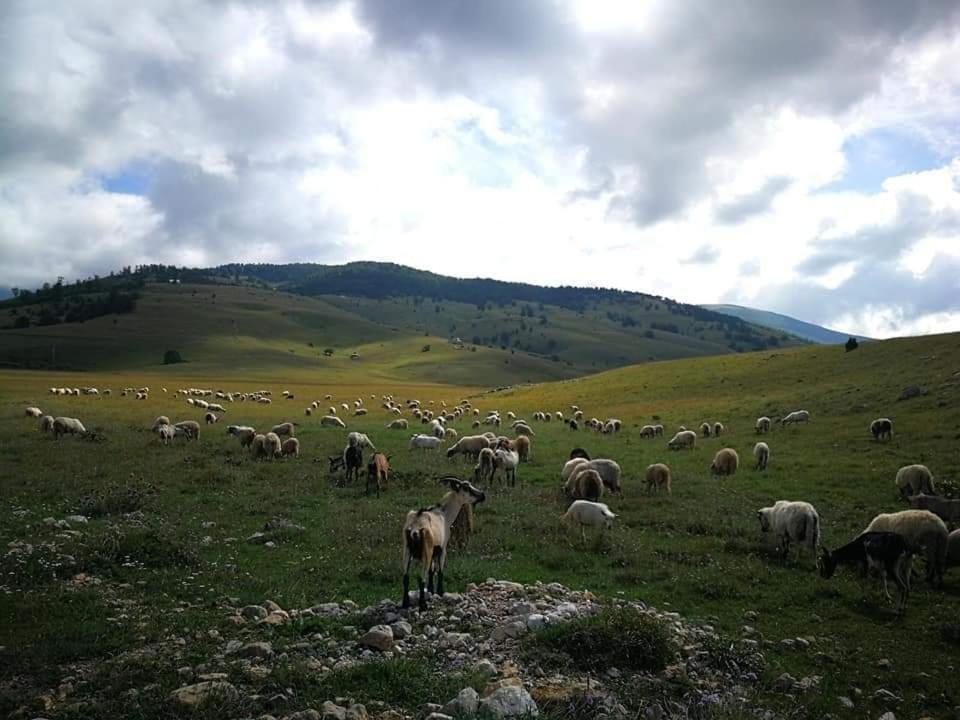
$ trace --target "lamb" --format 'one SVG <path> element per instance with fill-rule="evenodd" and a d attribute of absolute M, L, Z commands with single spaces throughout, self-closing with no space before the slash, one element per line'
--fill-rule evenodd
<path fill-rule="evenodd" d="M 711 436 L 712 428 L 711 424 L 708 422 L 703 422 L 700 427 L 700 431 L 702 436 L 706 438 Z"/>
<path fill-rule="evenodd" d="M 389 470 L 388 458 L 384 453 L 376 452 L 370 459 L 367 465 L 367 476 L 365 486 L 365 493 L 369 496 L 371 480 L 375 484 L 377 498 L 379 498 L 381 490 L 385 490 L 388 482 Z"/>
<path fill-rule="evenodd" d="M 151 427 L 151 430 L 156 431 L 160 426 L 165 425 L 170 425 L 171 423 L 169 417 L 165 416 L 158 416 L 154 421 Z"/>
<path fill-rule="evenodd" d="M 389 423 L 386 427 L 388 429 L 408 429 L 408 420 L 400 418 L 402 419 L 396 419 Z"/>
<path fill-rule="evenodd" d="M 427 608 L 425 589 L 432 592 L 435 575 L 437 580 L 436 591 L 438 595 L 443 596 L 443 577 L 451 526 L 466 504 L 477 505 L 485 500 L 485 494 L 467 481 L 462 481 L 455 477 L 449 476 L 439 480 L 451 489 L 437 505 L 409 512 L 404 523 L 402 538 L 403 556 L 403 593 L 402 608 L 410 608 L 409 587 L 410 568 L 415 560 L 420 564 L 418 609 L 425 612 Z"/>
<path fill-rule="evenodd" d="M 54 436 L 57 438 L 65 434 L 85 434 L 86 430 L 83 424 L 77 418 L 59 417 L 54 418 L 53 430 Z"/>
<path fill-rule="evenodd" d="M 695 449 L 697 436 L 694 431 L 684 430 L 676 433 L 672 439 L 668 443 L 668 448 L 672 450 L 677 450 L 685 448 L 690 449 Z"/>
<path fill-rule="evenodd" d="M 838 564 L 843 564 L 856 569 L 861 576 L 865 576 L 870 568 L 880 569 L 884 592 L 888 600 L 892 600 L 887 585 L 887 578 L 894 580 L 898 590 L 898 597 L 896 611 L 899 615 L 903 612 L 910 587 L 910 566 L 914 550 L 901 535 L 891 532 L 866 532 L 832 553 L 822 548 L 817 564 L 821 577 L 828 579 L 833 575 Z"/>
<path fill-rule="evenodd" d="M 792 411 L 786 416 L 780 419 L 780 423 L 784 426 L 791 424 L 802 423 L 808 423 L 810 418 L 810 413 L 805 410 Z"/>
<path fill-rule="evenodd" d="M 42 417 L 39 425 L 41 432 L 52 432 L 54 427 L 54 420 L 53 416 L 46 415 Z"/>
<path fill-rule="evenodd" d="M 753 453 L 756 460 L 755 470 L 766 470 L 769 461 L 770 449 L 766 442 L 757 442 L 754 447 Z"/>
<path fill-rule="evenodd" d="M 512 487 L 516 482 L 516 469 L 520 462 L 519 455 L 515 450 L 511 450 L 506 447 L 501 446 L 494 452 L 494 476 L 498 470 L 502 472 L 504 484 L 508 478 Z"/>
<path fill-rule="evenodd" d="M 446 454 L 449 459 L 457 455 L 466 455 L 471 458 L 477 458 L 482 450 L 490 446 L 490 440 L 484 435 L 474 435 L 461 437 L 455 444 L 448 448 Z"/>
<path fill-rule="evenodd" d="M 517 452 L 521 462 L 528 462 L 530 457 L 531 442 L 528 436 L 520 435 L 513 440 L 513 447 Z"/>
<path fill-rule="evenodd" d="M 353 446 L 355 445 L 361 448 L 369 448 L 376 452 L 377 449 L 367 435 L 364 433 L 354 431 L 349 433 L 347 439 L 348 445 Z"/>
<path fill-rule="evenodd" d="M 198 422 L 194 421 L 183 421 L 175 423 L 174 428 L 180 428 L 180 434 L 186 435 L 187 439 L 199 440 L 200 426 Z"/>
<path fill-rule="evenodd" d="M 283 441 L 281 447 L 281 456 L 288 456 L 299 457 L 300 447 L 299 439 L 292 437 Z"/>
<path fill-rule="evenodd" d="M 206 424 L 214 424 L 220 419 L 217 415 L 212 412 L 207 412 L 204 417 Z"/>
<path fill-rule="evenodd" d="M 874 419 L 870 425 L 870 432 L 875 440 L 892 439 L 893 431 L 892 426 L 892 422 L 888 417 Z"/>
<path fill-rule="evenodd" d="M 335 427 L 346 428 L 346 423 L 338 417 L 334 415 L 327 415 L 320 418 L 320 426 L 331 426 Z"/>
<path fill-rule="evenodd" d="M 670 467 L 660 462 L 647 466 L 645 478 L 648 492 L 659 491 L 660 488 L 665 488 L 668 494 L 672 494 L 672 473 Z"/>
<path fill-rule="evenodd" d="M 226 430 L 226 433 L 238 437 L 242 447 L 250 447 L 254 440 L 257 434 L 254 428 L 246 426 L 229 425 Z"/>
<path fill-rule="evenodd" d="M 25 409 L 25 416 L 32 418 L 38 418 L 43 416 L 43 412 L 39 408 L 30 406 Z"/>
<path fill-rule="evenodd" d="M 926 466 L 919 464 L 914 464 L 899 468 L 895 478 L 895 483 L 901 497 L 921 494 L 932 495 L 936 494 L 932 473 Z"/>
<path fill-rule="evenodd" d="M 598 472 L 582 464 L 566 481 L 562 488 L 564 493 L 568 498 L 576 500 L 581 499 L 596 501 L 603 495 L 604 489 L 602 478 Z"/>
<path fill-rule="evenodd" d="M 494 463 L 495 459 L 494 451 L 489 447 L 485 447 L 479 450 L 477 463 L 474 469 L 474 479 L 478 482 L 483 481 L 488 479 L 492 479 L 495 469 Z"/>
<path fill-rule="evenodd" d="M 771 423 L 771 419 L 766 416 L 758 417 L 755 423 L 755 429 L 757 434 L 764 434 L 770 431 Z"/>
<path fill-rule="evenodd" d="M 431 435 L 416 434 L 412 435 L 408 445 L 409 450 L 417 448 L 422 449 L 437 449 L 442 443 L 442 439 Z"/>
<path fill-rule="evenodd" d="M 279 436 L 295 437 L 295 423 L 289 422 L 285 422 L 276 425 L 271 428 L 271 432 Z"/>
<path fill-rule="evenodd" d="M 929 510 L 939 517 L 946 523 L 955 523 L 960 522 L 960 499 L 948 499 L 933 495 L 920 494 L 909 497 L 910 506 L 914 509 L 920 509 Z"/>
<path fill-rule="evenodd" d="M 810 503 L 799 501 L 791 501 L 779 500 L 772 506 L 758 510 L 758 517 L 762 532 L 771 532 L 779 540 L 781 556 L 787 558 L 790 542 L 798 543 L 798 559 L 800 550 L 804 545 L 814 554 L 820 541 L 820 521 L 818 513 Z"/>
<path fill-rule="evenodd" d="M 715 422 L 713 428 L 713 433 L 714 437 L 719 437 L 724 430 L 725 430 L 724 425 L 720 422 Z"/>
<path fill-rule="evenodd" d="M 948 532 L 943 520 L 927 510 L 905 510 L 900 512 L 877 515 L 863 532 L 894 532 L 899 534 L 912 546 L 926 549 L 927 581 L 936 586 L 941 585 L 945 566 Z"/>
<path fill-rule="evenodd" d="M 727 476 L 735 474 L 739 466 L 739 457 L 737 452 L 731 448 L 724 448 L 717 452 L 710 467 L 711 473 L 715 476 Z"/>
<path fill-rule="evenodd" d="M 155 430 L 159 435 L 162 444 L 167 445 L 176 437 L 176 429 L 169 424 L 164 424 L 155 428 Z"/>
<path fill-rule="evenodd" d="M 581 531 L 582 541 L 586 543 L 585 526 L 601 528 L 601 532 L 612 528 L 614 519 L 617 517 L 606 504 L 584 500 L 575 500 L 564 515 L 560 517 L 560 522 L 567 526 L 578 525 Z"/>

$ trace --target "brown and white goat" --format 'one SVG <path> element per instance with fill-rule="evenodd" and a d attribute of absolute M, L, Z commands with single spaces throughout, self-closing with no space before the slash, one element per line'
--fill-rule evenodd
<path fill-rule="evenodd" d="M 452 476 L 440 478 L 439 483 L 449 486 L 450 490 L 437 505 L 408 512 L 404 525 L 402 537 L 403 596 L 402 607 L 410 607 L 409 590 L 409 578 L 411 565 L 417 561 L 421 567 L 418 580 L 419 594 L 419 610 L 427 610 L 425 590 L 433 591 L 436 576 L 436 594 L 442 596 L 444 592 L 443 581 L 447 550 L 451 535 L 451 527 L 465 505 L 473 505 L 485 501 L 485 494 L 471 483 Z"/>
<path fill-rule="evenodd" d="M 376 452 L 369 460 L 367 466 L 367 475 L 365 487 L 365 493 L 369 496 L 371 480 L 375 484 L 377 497 L 379 497 L 381 489 L 386 490 L 389 473 L 389 457 L 380 452 Z"/>

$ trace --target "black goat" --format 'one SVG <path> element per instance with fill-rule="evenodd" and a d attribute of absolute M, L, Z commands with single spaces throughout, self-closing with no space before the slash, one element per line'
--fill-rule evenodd
<path fill-rule="evenodd" d="M 865 532 L 852 541 L 832 552 L 822 548 L 817 564 L 821 577 L 831 578 L 837 566 L 841 564 L 853 568 L 864 578 L 871 568 L 880 571 L 884 592 L 888 600 L 892 600 L 887 584 L 887 578 L 894 580 L 898 590 L 897 613 L 903 613 L 910 588 L 910 574 L 912 555 L 917 551 L 900 534 L 889 532 Z"/>
<path fill-rule="evenodd" d="M 345 469 L 345 475 L 344 482 L 350 481 L 351 477 L 358 480 L 360 472 L 363 466 L 362 450 L 356 445 L 346 447 L 342 455 L 334 456 L 329 456 L 330 468 L 331 474 L 342 467 Z"/>

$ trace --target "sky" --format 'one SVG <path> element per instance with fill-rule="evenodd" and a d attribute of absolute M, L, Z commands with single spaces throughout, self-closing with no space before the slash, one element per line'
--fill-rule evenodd
<path fill-rule="evenodd" d="M 325 0 L 285 2 L 165 0 L 6 0 L 0 4 L 0 286 L 35 287 L 60 275 L 70 280 L 142 263 L 206 266 L 229 262 L 309 262 L 390 261 L 461 277 L 623 288 L 698 303 L 735 302 L 874 337 L 960 330 L 960 4 L 953 0 L 813 0 L 809 2 L 628 0 Z"/>

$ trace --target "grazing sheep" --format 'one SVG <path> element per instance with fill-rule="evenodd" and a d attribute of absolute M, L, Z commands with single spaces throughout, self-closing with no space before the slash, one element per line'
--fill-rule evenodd
<path fill-rule="evenodd" d="M 204 418 L 207 425 L 216 423 L 220 419 L 217 415 L 212 412 L 206 412 Z"/>
<path fill-rule="evenodd" d="M 264 434 L 263 451 L 265 456 L 271 458 L 277 458 L 281 456 L 282 452 L 282 445 L 280 437 L 277 433 L 272 431 Z"/>
<path fill-rule="evenodd" d="M 299 457 L 300 447 L 299 439 L 292 437 L 283 441 L 281 447 L 281 456 L 288 456 Z"/>
<path fill-rule="evenodd" d="M 432 436 L 443 439 L 445 435 L 445 428 L 442 423 L 435 419 L 429 422 L 429 431 Z"/>
<path fill-rule="evenodd" d="M 832 553 L 822 548 L 817 564 L 821 577 L 828 579 L 832 577 L 838 564 L 846 565 L 856 570 L 861 577 L 865 577 L 869 569 L 874 568 L 881 571 L 884 592 L 888 600 L 892 600 L 887 585 L 887 578 L 894 580 L 898 590 L 896 613 L 903 613 L 910 588 L 910 566 L 914 550 L 901 535 L 891 532 L 866 532 Z"/>
<path fill-rule="evenodd" d="M 281 437 L 287 436 L 288 437 L 295 437 L 295 423 L 289 422 L 285 422 L 276 425 L 271 428 L 271 432 Z"/>
<path fill-rule="evenodd" d="M 580 528 L 582 541 L 586 543 L 585 527 L 599 527 L 602 532 L 608 529 L 612 529 L 614 519 L 617 517 L 606 504 L 585 500 L 575 500 L 564 515 L 560 517 L 561 523 L 568 527 L 576 525 Z"/>
<path fill-rule="evenodd" d="M 257 459 L 266 455 L 265 439 L 265 435 L 261 434 L 255 434 L 249 445 L 252 456 Z"/>
<path fill-rule="evenodd" d="M 521 462 L 529 462 L 531 442 L 528 436 L 521 435 L 514 439 L 513 444 L 514 449 L 517 451 Z"/>
<path fill-rule="evenodd" d="M 655 426 L 647 424 L 643 426 L 640 431 L 640 438 L 651 438 L 655 437 Z"/>
<path fill-rule="evenodd" d="M 712 425 L 708 422 L 703 422 L 700 427 L 700 432 L 703 437 L 707 438 L 711 436 L 712 430 Z"/>
<path fill-rule="evenodd" d="M 724 430 L 725 430 L 724 425 L 720 422 L 715 422 L 713 428 L 713 433 L 714 437 L 719 437 Z"/>
<path fill-rule="evenodd" d="M 780 419 L 780 423 L 784 426 L 791 424 L 804 423 L 809 422 L 810 417 L 810 413 L 805 410 L 792 411 L 786 416 Z"/>
<path fill-rule="evenodd" d="M 661 424 L 655 424 L 654 427 L 655 435 L 659 437 L 662 437 L 664 432 L 664 426 Z"/>
<path fill-rule="evenodd" d="M 756 460 L 755 470 L 765 470 L 768 464 L 770 453 L 770 449 L 766 442 L 757 442 L 754 447 L 753 453 Z"/>
<path fill-rule="evenodd" d="M 944 521 L 928 510 L 905 510 L 900 512 L 877 515 L 863 532 L 894 532 L 900 534 L 910 546 L 925 549 L 927 566 L 926 576 L 928 581 L 936 587 L 942 584 L 947 548 L 948 531 Z"/>
<path fill-rule="evenodd" d="M 25 409 L 25 416 L 32 418 L 38 418 L 43 416 L 43 412 L 39 408 L 30 406 Z"/>
<path fill-rule="evenodd" d="M 899 468 L 895 478 L 895 484 L 899 491 L 901 497 L 921 494 L 932 495 L 936 494 L 932 472 L 923 464 L 914 464 Z"/>
<path fill-rule="evenodd" d="M 412 435 L 408 445 L 409 450 L 417 448 L 422 449 L 437 449 L 442 443 L 442 439 L 431 435 L 416 434 Z"/>
<path fill-rule="evenodd" d="M 367 410 L 368 409 L 360 407 L 362 408 L 356 408 L 354 411 L 354 415 L 357 416 L 363 416 L 367 414 Z"/>
<path fill-rule="evenodd" d="M 226 409 L 222 405 L 215 403 L 210 403 L 206 406 L 208 410 L 218 412 L 222 414 L 226 413 Z"/>
<path fill-rule="evenodd" d="M 335 415 L 327 415 L 320 418 L 320 426 L 331 426 L 335 427 L 346 428 L 346 424 L 340 418 Z"/>
<path fill-rule="evenodd" d="M 567 459 L 573 460 L 571 459 L 580 458 L 590 460 L 591 458 L 589 454 L 585 449 L 578 447 L 571 449 Z"/>
<path fill-rule="evenodd" d="M 154 421 L 151 427 L 151 430 L 156 431 L 160 426 L 165 425 L 171 425 L 170 419 L 166 416 L 158 416 Z"/>
<path fill-rule="evenodd" d="M 77 418 L 59 417 L 55 417 L 53 425 L 53 432 L 56 439 L 65 434 L 85 434 L 86 430 L 83 424 Z"/>
<path fill-rule="evenodd" d="M 623 497 L 623 493 L 621 483 L 622 471 L 620 465 L 616 462 L 610 459 L 599 458 L 588 461 L 589 468 L 597 471 L 601 477 L 606 490 L 613 494 Z"/>
<path fill-rule="evenodd" d="M 504 485 L 508 478 L 512 487 L 516 482 L 516 469 L 520 462 L 519 455 L 515 450 L 511 450 L 506 447 L 499 447 L 494 454 L 494 476 L 498 470 L 502 473 Z"/>
<path fill-rule="evenodd" d="M 367 474 L 365 486 L 365 493 L 369 496 L 371 480 L 374 483 L 377 497 L 379 498 L 381 490 L 386 490 L 389 474 L 389 458 L 384 454 L 380 452 L 376 452 L 370 459 L 367 465 Z"/>
<path fill-rule="evenodd" d="M 52 432 L 54 427 L 54 420 L 53 416 L 46 415 L 41 418 L 39 425 L 41 432 Z"/>
<path fill-rule="evenodd" d="M 668 494 L 672 494 L 672 474 L 671 470 L 666 464 L 660 463 L 655 463 L 647 467 L 645 476 L 648 492 L 659 491 L 660 488 L 665 488 Z"/>
<path fill-rule="evenodd" d="M 482 450 L 490 446 L 490 440 L 484 435 L 475 435 L 461 437 L 455 444 L 448 448 L 446 454 L 449 459 L 457 455 L 466 455 L 470 458 L 476 459 Z"/>
<path fill-rule="evenodd" d="M 453 428 L 446 428 L 444 432 L 444 440 L 458 440 L 458 435 L 457 431 Z"/>
<path fill-rule="evenodd" d="M 960 566 L 960 529 L 956 529 L 948 535 L 948 542 L 946 563 L 946 567 L 953 567 Z"/>
<path fill-rule="evenodd" d="M 572 474 L 582 465 L 585 465 L 590 461 L 581 457 L 576 457 L 566 462 L 561 471 L 561 482 L 566 483 Z"/>
<path fill-rule="evenodd" d="M 369 448 L 375 452 L 378 450 L 366 434 L 355 431 L 348 433 L 347 440 L 349 446 L 357 446 L 361 448 Z"/>
<path fill-rule="evenodd" d="M 910 506 L 914 509 L 918 509 L 929 510 L 939 517 L 946 523 L 955 523 L 960 522 L 960 499 L 948 499 L 933 495 L 920 494 L 909 497 Z"/>
<path fill-rule="evenodd" d="M 715 476 L 727 476 L 735 474 L 739 466 L 739 457 L 737 452 L 731 448 L 724 448 L 716 453 L 710 467 L 711 473 Z"/>
<path fill-rule="evenodd" d="M 572 473 L 563 486 L 563 492 L 570 499 L 583 499 L 597 501 L 604 494 L 604 485 L 600 474 L 595 470 L 591 469 L 585 464 L 580 464 L 576 472 Z"/>
<path fill-rule="evenodd" d="M 257 434 L 254 428 L 246 426 L 229 425 L 226 430 L 226 433 L 238 437 L 242 447 L 250 447 L 254 441 Z"/>
<path fill-rule="evenodd" d="M 436 576 L 436 593 L 440 596 L 444 595 L 443 578 L 451 527 L 465 504 L 477 504 L 485 501 L 485 494 L 467 481 L 462 481 L 455 477 L 446 477 L 439 480 L 451 489 L 437 505 L 409 512 L 404 523 L 402 538 L 403 546 L 403 593 L 402 608 L 410 607 L 409 588 L 409 577 L 411 565 L 415 562 L 420 563 L 419 588 L 419 609 L 426 612 L 427 606 L 425 590 L 433 591 L 434 576 Z"/>
<path fill-rule="evenodd" d="M 531 436 L 535 436 L 536 434 L 526 423 L 518 422 L 514 427 L 514 432 L 518 435 Z"/>
<path fill-rule="evenodd" d="M 757 434 L 764 434 L 770 431 L 771 423 L 771 419 L 766 416 L 762 416 L 756 419 L 755 425 L 755 429 Z"/>
<path fill-rule="evenodd" d="M 386 427 L 388 429 L 408 429 L 408 421 L 402 418 L 400 419 L 396 419 L 389 423 Z"/>
<path fill-rule="evenodd" d="M 477 463 L 474 469 L 474 477 L 475 481 L 479 482 L 492 479 L 495 469 L 494 463 L 495 459 L 494 451 L 489 447 L 484 447 L 479 452 L 477 458 Z"/>
<path fill-rule="evenodd" d="M 312 409 L 311 407 L 307 407 L 306 409 L 305 407 L 305 416 L 309 416 L 308 417 L 312 415 Z"/>
<path fill-rule="evenodd" d="M 893 431 L 893 426 L 892 421 L 888 418 L 879 418 L 872 421 L 870 425 L 870 432 L 875 440 L 892 439 Z"/>
<path fill-rule="evenodd" d="M 672 450 L 677 450 L 685 448 L 690 449 L 695 449 L 697 436 L 694 431 L 687 430 L 683 430 L 676 433 L 672 439 L 668 443 L 668 448 Z"/>
<path fill-rule="evenodd" d="M 799 501 L 791 501 L 779 500 L 772 506 L 760 509 L 757 513 L 762 532 L 771 532 L 778 540 L 782 557 L 786 558 L 789 550 L 789 543 L 794 542 L 798 543 L 798 560 L 800 550 L 804 545 L 814 554 L 820 541 L 820 521 L 818 513 L 810 503 Z"/>
<path fill-rule="evenodd" d="M 198 422 L 194 421 L 182 421 L 175 423 L 174 427 L 179 428 L 181 432 L 178 434 L 183 434 L 188 439 L 199 440 L 200 430 L 200 426 Z"/>

